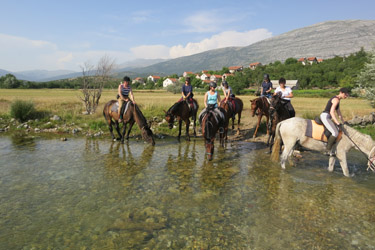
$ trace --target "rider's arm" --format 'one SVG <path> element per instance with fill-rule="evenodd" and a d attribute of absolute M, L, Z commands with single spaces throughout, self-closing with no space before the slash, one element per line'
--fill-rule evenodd
<path fill-rule="evenodd" d="M 343 124 L 346 122 L 344 120 L 342 114 L 340 110 L 340 108 L 338 108 L 337 111 L 337 113 L 339 117 Z"/>
<path fill-rule="evenodd" d="M 207 92 L 204 97 L 204 103 L 206 109 L 207 107 L 207 99 L 208 97 Z"/>
<path fill-rule="evenodd" d="M 340 124 L 337 119 L 335 114 L 336 106 L 338 105 L 339 101 L 337 98 L 332 99 L 332 105 L 330 110 L 330 114 L 334 123 L 338 125 Z M 340 113 L 341 115 L 341 112 Z"/>
<path fill-rule="evenodd" d="M 217 94 L 217 98 L 219 105 L 221 101 L 221 99 L 220 94 L 218 92 Z"/>
<path fill-rule="evenodd" d="M 132 101 L 135 105 L 136 103 L 134 97 L 133 92 L 134 91 L 130 90 L 130 93 L 129 93 Z"/>
<path fill-rule="evenodd" d="M 290 91 L 289 95 L 283 97 L 288 98 L 293 98 L 293 96 L 294 96 L 292 91 Z"/>

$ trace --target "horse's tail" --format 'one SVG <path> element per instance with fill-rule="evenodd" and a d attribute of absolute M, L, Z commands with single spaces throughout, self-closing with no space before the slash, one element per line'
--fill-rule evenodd
<path fill-rule="evenodd" d="M 274 143 L 272 149 L 271 160 L 275 162 L 279 161 L 280 150 L 281 140 L 280 131 L 280 127 L 282 123 L 281 122 L 277 124 L 275 138 Z"/>
<path fill-rule="evenodd" d="M 108 102 L 104 105 L 103 111 L 103 115 L 106 121 L 110 123 L 111 119 L 111 117 L 109 113 L 110 108 L 112 104 L 116 102 L 115 100 L 112 100 Z"/>

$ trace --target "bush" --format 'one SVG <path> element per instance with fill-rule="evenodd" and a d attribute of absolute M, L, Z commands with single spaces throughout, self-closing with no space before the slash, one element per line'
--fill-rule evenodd
<path fill-rule="evenodd" d="M 10 111 L 10 116 L 22 122 L 29 120 L 34 118 L 37 112 L 36 111 L 34 107 L 34 103 L 31 101 L 16 100 L 16 101 L 11 104 Z"/>

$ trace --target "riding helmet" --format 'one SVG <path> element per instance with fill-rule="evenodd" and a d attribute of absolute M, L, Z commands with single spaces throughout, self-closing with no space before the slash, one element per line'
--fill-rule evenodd
<path fill-rule="evenodd" d="M 264 74 L 263 78 L 269 80 L 270 78 L 269 79 L 269 74 Z"/>
<path fill-rule="evenodd" d="M 124 76 L 123 81 L 125 81 L 130 82 L 130 78 L 128 76 Z"/>
<path fill-rule="evenodd" d="M 227 81 L 223 81 L 222 84 L 222 86 L 227 87 L 228 87 L 228 82 Z"/>
<path fill-rule="evenodd" d="M 209 83 L 209 87 L 213 87 L 216 88 L 217 86 L 216 82 L 212 81 Z"/>

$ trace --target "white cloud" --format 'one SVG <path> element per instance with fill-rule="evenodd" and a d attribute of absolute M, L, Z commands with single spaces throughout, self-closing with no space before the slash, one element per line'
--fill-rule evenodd
<path fill-rule="evenodd" d="M 272 36 L 272 33 L 265 29 L 257 29 L 243 32 L 231 31 L 227 31 L 214 35 L 199 42 L 195 43 L 188 43 L 186 46 L 180 45 L 169 47 L 162 45 L 141 46 L 130 49 L 136 58 L 145 58 L 149 59 L 162 58 L 174 58 L 191 55 L 209 50 L 227 47 L 238 46 L 247 46 L 254 43 Z"/>

